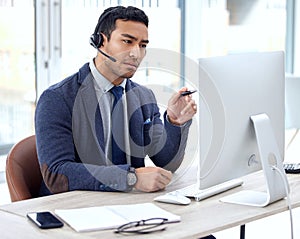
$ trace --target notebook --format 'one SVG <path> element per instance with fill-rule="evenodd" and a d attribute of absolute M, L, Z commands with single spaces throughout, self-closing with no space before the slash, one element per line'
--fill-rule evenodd
<path fill-rule="evenodd" d="M 169 222 L 178 222 L 181 220 L 180 216 L 176 215 L 165 210 L 151 203 L 141 203 L 143 204 L 121 205 L 103 206 L 95 207 L 91 207 L 72 209 L 56 209 L 55 214 L 76 231 L 79 232 L 99 230 L 112 229 L 116 228 L 124 224 L 129 222 L 142 220 L 159 217 L 162 218 L 167 218 Z"/>

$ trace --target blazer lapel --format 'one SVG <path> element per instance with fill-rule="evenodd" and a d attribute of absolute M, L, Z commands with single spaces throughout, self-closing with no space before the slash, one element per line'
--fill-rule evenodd
<path fill-rule="evenodd" d="M 138 87 L 132 87 L 130 83 L 132 82 L 128 81 L 126 85 L 126 91 L 127 111 L 129 123 L 129 130 L 130 138 L 129 136 L 130 142 L 130 146 L 131 156 L 139 158 L 143 158 L 145 154 L 144 147 L 144 139 L 143 118 L 144 118 L 143 113 L 141 106 L 141 99 L 143 98 L 140 94 Z M 131 163 L 134 164 L 134 162 Z"/>
<path fill-rule="evenodd" d="M 77 94 L 73 109 L 73 130 L 75 139 L 79 140 L 80 144 L 76 145 L 77 151 L 80 151 L 81 155 L 79 153 L 80 159 L 85 158 L 85 161 L 91 162 L 89 161 L 91 160 L 99 163 L 100 159 L 105 159 L 105 155 L 104 150 L 105 149 L 102 120 L 99 108 L 95 91 L 93 81 L 91 74 L 88 74 L 82 84 Z"/>

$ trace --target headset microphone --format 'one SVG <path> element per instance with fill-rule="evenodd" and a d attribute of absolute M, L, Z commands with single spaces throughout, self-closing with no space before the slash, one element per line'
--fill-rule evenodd
<path fill-rule="evenodd" d="M 93 34 L 90 38 L 90 43 L 93 47 L 97 49 L 98 51 L 99 52 L 106 57 L 112 61 L 115 62 L 117 61 L 114 57 L 110 56 L 102 51 L 103 50 L 100 50 L 97 46 L 94 41 L 94 37 Z"/>
<path fill-rule="evenodd" d="M 117 60 L 111 56 L 108 55 L 102 51 L 98 48 L 96 49 L 103 55 L 109 59 L 114 62 L 118 61 Z"/>

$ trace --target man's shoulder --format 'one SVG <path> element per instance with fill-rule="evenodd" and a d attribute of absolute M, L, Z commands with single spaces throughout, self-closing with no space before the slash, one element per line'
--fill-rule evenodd
<path fill-rule="evenodd" d="M 78 87 L 79 86 L 82 84 L 89 74 L 90 72 L 89 64 L 87 63 L 86 62 L 79 70 L 79 71 L 67 77 L 61 81 L 49 87 L 48 89 L 53 90 L 59 89 L 62 88 L 68 88 L 74 86 Z"/>
<path fill-rule="evenodd" d="M 87 62 L 86 64 L 79 69 L 79 71 L 67 77 L 61 81 L 48 87 L 40 96 L 40 100 L 49 98 L 53 100 L 54 101 L 58 100 L 62 98 L 66 99 L 67 102 L 72 101 L 74 100 L 76 96 L 78 91 L 83 83 L 88 77 L 89 73 L 89 67 Z"/>

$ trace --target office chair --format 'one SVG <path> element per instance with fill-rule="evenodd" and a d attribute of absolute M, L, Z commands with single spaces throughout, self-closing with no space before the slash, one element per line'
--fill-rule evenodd
<path fill-rule="evenodd" d="M 17 143 L 13 146 L 8 154 L 6 162 L 6 178 L 11 199 L 12 202 L 17 201 L 33 198 L 37 197 L 40 187 L 42 181 L 42 177 L 40 169 L 36 149 L 35 134 L 24 139 Z"/>

